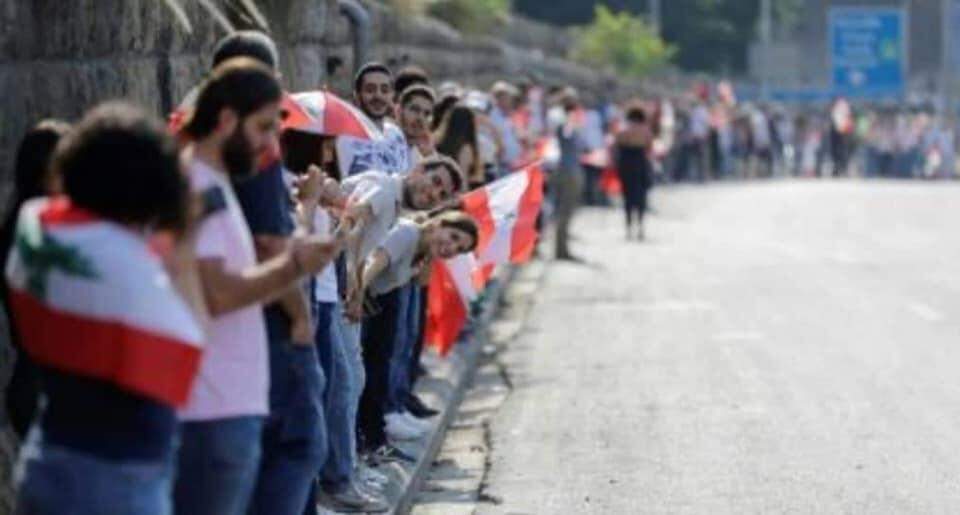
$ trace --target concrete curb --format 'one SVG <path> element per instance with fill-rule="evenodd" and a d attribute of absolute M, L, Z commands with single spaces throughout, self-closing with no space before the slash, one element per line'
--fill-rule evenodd
<path fill-rule="evenodd" d="M 479 316 L 475 317 L 472 330 L 465 340 L 461 340 L 447 358 L 436 358 L 441 377 L 439 384 L 437 380 L 426 382 L 417 392 L 435 406 L 442 406 L 442 410 L 428 436 L 413 449 L 400 445 L 405 450 L 412 451 L 418 459 L 411 467 L 393 466 L 390 475 L 396 477 L 398 486 L 385 492 L 392 505 L 391 514 L 400 515 L 408 513 L 443 443 L 447 430 L 452 423 L 469 385 L 473 379 L 484 347 L 489 341 L 489 324 L 496 315 L 505 291 L 515 275 L 515 267 L 509 266 L 500 270 L 494 277 L 484 295 Z"/>

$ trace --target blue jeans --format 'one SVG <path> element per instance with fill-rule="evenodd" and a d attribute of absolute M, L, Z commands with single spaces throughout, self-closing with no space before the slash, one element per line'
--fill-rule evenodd
<path fill-rule="evenodd" d="M 324 379 L 314 345 L 298 345 L 285 341 L 275 341 L 270 343 L 270 415 L 265 422 L 262 440 L 262 456 L 256 485 L 250 504 L 249 515 L 301 515 L 306 504 L 318 471 L 325 461 L 327 454 L 326 424 L 324 420 L 323 403 Z"/>
<path fill-rule="evenodd" d="M 261 454 L 261 439 L 264 419 L 258 416 L 249 416 L 194 422 L 184 422 L 181 426 L 181 446 L 179 452 L 174 497 L 176 515 L 245 515 L 256 480 Z"/>
<path fill-rule="evenodd" d="M 351 454 L 353 463 L 357 463 L 357 433 L 356 429 L 360 400 L 367 381 L 361 344 L 361 338 L 362 324 L 348 321 L 343 315 L 343 306 L 338 304 L 333 315 L 334 322 L 338 327 L 350 376 L 350 385 L 349 404 L 347 414 L 348 422 L 351 426 Z"/>
<path fill-rule="evenodd" d="M 411 389 L 410 364 L 419 331 L 421 303 L 420 299 L 421 291 L 419 285 L 410 283 L 400 289 L 398 323 L 396 333 L 396 340 L 391 358 L 388 384 L 386 413 L 406 411 L 406 401 Z"/>
<path fill-rule="evenodd" d="M 314 307 L 317 326 L 315 341 L 321 366 L 327 378 L 327 386 L 324 396 L 324 406 L 328 437 L 328 457 L 320 471 L 321 483 L 326 493 L 337 493 L 343 491 L 349 484 L 354 467 L 355 425 L 356 416 L 349 415 L 354 404 L 353 397 L 355 379 L 344 339 L 341 334 L 340 321 L 334 317 L 341 316 L 338 303 L 316 303 Z"/>
<path fill-rule="evenodd" d="M 154 462 L 125 462 L 109 461 L 65 447 L 44 443 L 42 431 L 35 427 L 30 433 L 22 449 L 17 473 L 18 497 L 17 515 L 101 515 L 106 513 L 120 515 L 170 515 L 172 511 L 171 495 L 173 471 L 173 455 Z"/>

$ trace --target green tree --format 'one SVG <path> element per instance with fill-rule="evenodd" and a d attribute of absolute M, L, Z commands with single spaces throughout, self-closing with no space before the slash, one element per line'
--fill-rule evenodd
<path fill-rule="evenodd" d="M 574 59 L 594 67 L 611 69 L 619 74 L 631 76 L 642 76 L 668 63 L 675 53 L 675 49 L 656 36 L 651 28 L 643 19 L 625 12 L 614 13 L 604 6 L 596 6 L 593 23 L 577 30 L 577 40 L 571 53 Z"/>
<path fill-rule="evenodd" d="M 710 72 L 735 73 L 746 71 L 748 45 L 755 39 L 760 0 L 661 0 L 662 14 L 661 23 L 663 40 L 679 48 L 673 62 L 682 69 Z M 519 14 L 558 25 L 586 24 L 595 6 L 602 5 L 614 11 L 626 11 L 638 15 L 648 15 L 649 0 L 514 0 L 515 11 Z M 779 33 L 788 32 L 798 22 L 804 6 L 804 0 L 773 0 L 774 21 Z"/>

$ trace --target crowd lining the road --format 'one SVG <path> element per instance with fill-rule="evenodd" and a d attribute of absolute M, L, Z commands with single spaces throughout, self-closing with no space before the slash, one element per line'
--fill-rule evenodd
<path fill-rule="evenodd" d="M 475 252 L 487 236 L 478 218 L 465 210 L 467 194 L 533 165 L 547 171 L 557 259 L 575 260 L 566 235 L 591 164 L 590 129 L 596 110 L 585 111 L 575 89 L 559 85 L 546 88 L 530 80 L 500 81 L 484 92 L 451 81 L 433 85 L 425 69 L 411 65 L 396 71 L 374 61 L 359 68 L 351 91 L 284 92 L 275 44 L 263 33 L 245 30 L 225 37 L 212 51 L 211 70 L 164 124 L 132 104 L 110 102 L 92 108 L 75 124 L 53 119 L 41 121 L 25 135 L 17 152 L 15 195 L 0 241 L 6 260 L 3 297 L 18 358 L 6 398 L 10 423 L 22 440 L 16 474 L 17 514 L 220 515 L 387 511 L 385 463 L 414 461 L 402 444 L 426 436 L 437 413 L 413 392 L 421 376 L 431 263 Z M 642 216 L 653 173 L 649 156 L 655 138 L 646 106 L 629 104 L 614 136 L 600 123 L 601 140 L 614 144 L 629 216 Z M 538 216 L 527 207 L 519 216 Z"/>
<path fill-rule="evenodd" d="M 24 137 L 17 154 L 15 198 L 0 238 L 6 261 L 3 301 L 13 321 L 11 339 L 20 356 L 7 395 L 8 417 L 23 440 L 17 472 L 18 514 L 283 514 L 387 511 L 385 463 L 415 461 L 402 444 L 425 437 L 437 413 L 413 392 L 422 374 L 432 263 L 476 252 L 487 236 L 463 197 L 534 163 L 548 172 L 546 217 L 555 224 L 554 257 L 576 261 L 567 234 L 577 206 L 608 204 L 610 196 L 621 196 L 628 238 L 642 239 L 648 192 L 655 183 L 781 176 L 862 175 L 900 177 L 954 177 L 953 133 L 926 112 L 856 111 L 839 99 L 822 113 L 737 104 L 725 83 L 673 100 L 584 103 L 573 87 L 541 84 L 532 77 L 497 82 L 486 92 L 451 81 L 434 84 L 425 68 L 408 65 L 397 71 L 375 61 L 360 67 L 350 91 L 284 92 L 274 43 L 262 33 L 246 31 L 227 36 L 213 49 L 211 72 L 164 124 L 135 106 L 112 102 L 92 108 L 78 123 L 42 120 Z"/>

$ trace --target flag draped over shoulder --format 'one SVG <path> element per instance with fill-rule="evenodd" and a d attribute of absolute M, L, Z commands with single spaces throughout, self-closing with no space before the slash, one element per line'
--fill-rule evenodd
<path fill-rule="evenodd" d="M 125 390 L 176 407 L 187 400 L 200 363 L 203 332 L 187 305 L 176 292 L 158 257 L 151 252 L 143 239 L 125 228 L 71 205 L 65 198 L 37 200 L 27 203 L 21 212 L 6 272 L 12 308 L 25 350 L 38 364 L 62 371 L 109 382 Z"/>
<path fill-rule="evenodd" d="M 466 322 L 470 303 L 476 296 L 476 291 L 483 287 L 497 265 L 508 263 L 524 263 L 532 257 L 538 236 L 536 221 L 543 199 L 543 175 L 538 163 L 532 163 L 518 171 L 465 195 L 462 201 L 464 210 L 478 222 L 479 238 L 475 254 L 459 256 L 453 259 L 434 262 L 428 293 L 428 312 L 425 336 L 427 344 L 433 346 L 442 354 L 449 352 Z"/>

